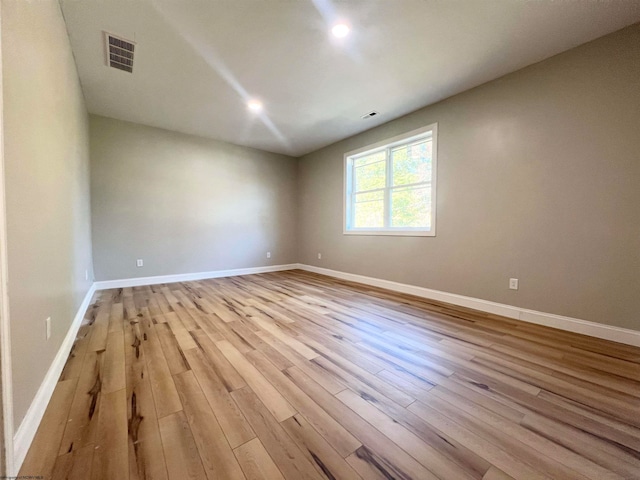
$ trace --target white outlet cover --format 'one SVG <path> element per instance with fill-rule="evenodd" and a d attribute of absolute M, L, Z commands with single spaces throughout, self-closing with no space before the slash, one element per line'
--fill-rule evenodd
<path fill-rule="evenodd" d="M 518 279 L 514 278 L 510 278 L 509 281 L 509 288 L 513 290 L 518 290 L 519 285 L 518 284 Z"/>
<path fill-rule="evenodd" d="M 266 256 L 268 257 L 266 258 L 271 258 L 271 252 L 267 252 Z"/>
<path fill-rule="evenodd" d="M 318 259 L 322 259 L 322 254 L 320 253 L 318 253 Z"/>
<path fill-rule="evenodd" d="M 46 332 L 46 339 L 49 340 L 51 336 L 51 317 L 49 317 L 45 320 Z"/>
<path fill-rule="evenodd" d="M 143 265 L 144 264 L 142 259 L 137 259 L 137 262 L 136 263 L 137 267 L 142 267 Z"/>

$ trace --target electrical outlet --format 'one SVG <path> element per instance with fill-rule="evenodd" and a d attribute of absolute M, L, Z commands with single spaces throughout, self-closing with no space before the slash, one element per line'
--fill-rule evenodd
<path fill-rule="evenodd" d="M 519 287 L 517 278 L 510 278 L 509 281 L 509 288 L 513 290 L 518 290 Z"/>
<path fill-rule="evenodd" d="M 143 267 L 143 259 L 137 259 L 136 263 L 137 267 Z"/>
<path fill-rule="evenodd" d="M 89 279 L 89 272 L 87 268 L 85 271 L 85 281 L 88 281 Z"/>
<path fill-rule="evenodd" d="M 271 258 L 271 252 L 267 252 L 266 255 L 267 258 Z"/>
<path fill-rule="evenodd" d="M 45 320 L 46 334 L 46 339 L 49 340 L 51 335 L 51 317 L 49 317 Z"/>
<path fill-rule="evenodd" d="M 317 256 L 318 259 L 322 259 L 322 254 L 320 253 L 318 253 Z"/>

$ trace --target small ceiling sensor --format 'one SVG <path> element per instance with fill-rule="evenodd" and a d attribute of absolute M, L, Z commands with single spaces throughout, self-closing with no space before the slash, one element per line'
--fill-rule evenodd
<path fill-rule="evenodd" d="M 258 100 L 250 100 L 247 104 L 249 110 L 254 111 L 252 112 L 257 112 L 261 111 L 263 107 L 262 103 Z"/>
<path fill-rule="evenodd" d="M 335 25 L 334 25 L 332 29 L 332 33 L 335 37 L 340 38 L 346 37 L 349 33 L 350 32 L 350 28 L 347 24 L 343 23 L 339 23 Z"/>
<path fill-rule="evenodd" d="M 365 119 L 373 117 L 378 115 L 379 113 L 376 111 L 371 111 L 361 116 L 362 119 Z"/>

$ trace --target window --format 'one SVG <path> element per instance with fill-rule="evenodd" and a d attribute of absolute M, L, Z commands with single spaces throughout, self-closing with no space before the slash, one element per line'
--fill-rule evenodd
<path fill-rule="evenodd" d="M 344 234 L 424 236 L 435 236 L 437 123 L 397 137 L 345 154 L 345 209 Z"/>

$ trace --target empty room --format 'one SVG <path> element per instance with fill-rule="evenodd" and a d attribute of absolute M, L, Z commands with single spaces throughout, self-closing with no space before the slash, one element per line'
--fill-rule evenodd
<path fill-rule="evenodd" d="M 640 480 L 640 0 L 0 0 L 0 478 L 63 480 L 557 480 Z"/>

